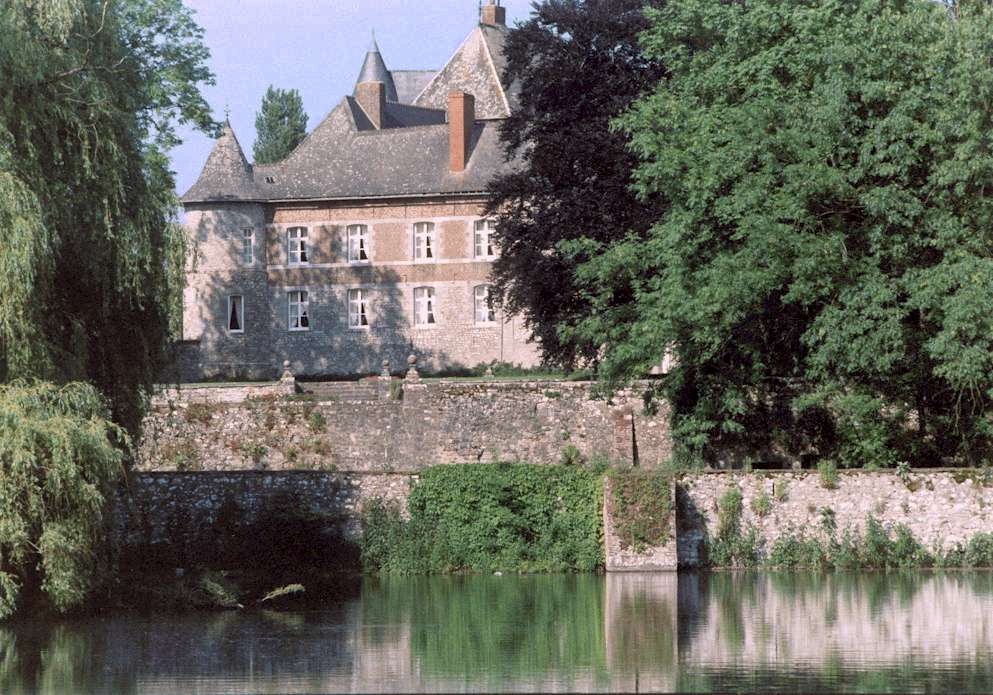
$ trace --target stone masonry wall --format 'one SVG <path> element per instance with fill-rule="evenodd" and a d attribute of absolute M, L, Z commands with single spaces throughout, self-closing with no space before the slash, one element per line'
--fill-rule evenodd
<path fill-rule="evenodd" d="M 327 395 L 279 396 L 275 387 L 224 389 L 193 389 L 167 392 L 157 399 L 145 422 L 136 471 L 333 470 L 348 472 L 400 471 L 413 472 L 436 464 L 512 461 L 548 464 L 559 462 L 566 447 L 573 446 L 585 457 L 601 456 L 615 462 L 630 463 L 636 451 L 641 466 L 653 468 L 669 456 L 671 449 L 666 412 L 653 416 L 643 415 L 640 398 L 622 394 L 611 403 L 590 399 L 592 384 L 576 382 L 426 382 L 405 380 L 402 400 L 391 400 L 385 387 L 382 400 L 337 400 L 332 389 Z"/>
<path fill-rule="evenodd" d="M 195 547 L 196 541 L 208 535 L 226 501 L 234 502 L 240 511 L 242 521 L 251 523 L 279 496 L 287 497 L 297 509 L 337 521 L 337 529 L 347 538 L 358 539 L 360 515 L 364 503 L 375 498 L 396 502 L 405 508 L 407 496 L 415 477 L 402 474 L 345 474 L 322 472 L 240 472 L 234 473 L 134 473 L 120 489 L 115 510 L 115 523 L 122 545 L 129 547 L 167 543 L 179 547 Z"/>
<path fill-rule="evenodd" d="M 803 533 L 810 537 L 827 538 L 822 526 L 823 515 L 833 513 L 838 534 L 848 528 L 864 534 L 867 517 L 871 515 L 891 530 L 897 524 L 905 525 L 926 548 L 948 548 L 965 543 L 977 532 L 993 532 L 993 489 L 976 471 L 913 471 L 902 477 L 891 471 L 840 471 L 837 489 L 824 488 L 816 471 L 683 474 L 676 487 L 678 558 L 680 567 L 698 567 L 704 558 L 703 541 L 716 532 L 718 501 L 731 486 L 737 485 L 743 493 L 742 529 L 754 528 L 766 553 L 784 533 Z M 769 499 L 771 507 L 765 516 L 760 516 L 753 508 L 754 499 L 764 493 Z M 784 499 L 776 499 L 774 488 L 778 480 Z"/>

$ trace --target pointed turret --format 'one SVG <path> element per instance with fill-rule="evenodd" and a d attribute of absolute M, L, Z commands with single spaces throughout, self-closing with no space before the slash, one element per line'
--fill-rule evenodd
<path fill-rule="evenodd" d="M 387 68 L 382 56 L 374 35 L 372 40 L 359 75 L 353 95 L 357 98 L 359 94 L 359 84 L 380 82 L 384 84 L 386 100 L 392 102 L 399 102 L 397 91 L 391 73 Z"/>
<path fill-rule="evenodd" d="M 211 152 L 196 183 L 181 199 L 185 202 L 192 202 L 227 199 L 253 199 L 257 197 L 253 177 L 252 167 L 248 162 L 231 126 L 230 121 L 226 119 L 220 135 Z"/>

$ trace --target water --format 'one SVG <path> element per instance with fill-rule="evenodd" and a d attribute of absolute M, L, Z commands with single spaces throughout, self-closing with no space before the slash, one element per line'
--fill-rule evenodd
<path fill-rule="evenodd" d="M 396 580 L 366 579 L 352 591 L 302 613 L 253 612 L 151 616 L 119 615 L 46 625 L 29 623 L 0 627 L 0 693 L 74 693 L 298 693 L 392 691 L 697 691 L 720 690 L 902 692 L 993 692 L 993 572 L 943 573 L 878 573 L 855 575 L 720 574 L 420 578 Z"/>

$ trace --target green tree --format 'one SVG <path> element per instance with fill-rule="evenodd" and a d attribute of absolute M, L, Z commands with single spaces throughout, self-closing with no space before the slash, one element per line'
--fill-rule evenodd
<path fill-rule="evenodd" d="M 253 157 L 256 164 L 267 164 L 279 161 L 287 157 L 305 137 L 308 117 L 303 108 L 302 98 L 296 89 L 285 90 L 274 88 L 271 84 L 262 100 L 261 109 L 257 113 L 255 122 L 257 137 L 253 147 Z"/>
<path fill-rule="evenodd" d="M 180 292 L 184 240 L 175 218 L 176 200 L 166 152 L 178 143 L 175 127 L 186 122 L 212 133 L 216 126 L 197 87 L 212 82 L 201 30 L 180 0 L 50 0 L 0 3 L 0 228 L 0 382 L 22 375 L 55 381 L 90 380 L 110 399 L 114 419 L 133 429 L 140 419 L 143 390 L 150 386 L 166 358 L 170 320 L 167 298 Z"/>
<path fill-rule="evenodd" d="M 121 473 L 128 444 L 126 432 L 109 422 L 103 399 L 91 386 L 79 383 L 58 387 L 46 383 L 0 385 L 0 620 L 14 613 L 22 588 L 30 593 L 42 592 L 51 606 L 61 612 L 80 605 L 108 565 L 105 503 Z"/>
<path fill-rule="evenodd" d="M 660 61 L 643 57 L 636 36 L 647 27 L 642 0 L 546 0 L 535 5 L 532 18 L 508 31 L 505 50 L 506 61 L 505 83 L 518 82 L 518 104 L 501 128 L 501 138 L 509 157 L 521 162 L 516 171 L 493 180 L 491 213 L 497 215 L 497 239 L 502 253 L 494 265 L 495 299 L 513 313 L 522 315 L 547 360 L 568 366 L 596 358 L 599 345 L 572 329 L 592 309 L 587 295 L 573 281 L 574 268 L 595 251 L 595 243 L 606 243 L 629 232 L 643 234 L 660 213 L 656 196 L 639 201 L 629 187 L 636 158 L 626 149 L 624 135 L 609 129 L 610 120 L 623 112 L 637 96 L 657 83 L 663 73 Z M 624 302 L 631 299 L 622 286 L 615 301 Z M 582 238 L 591 242 L 585 246 L 570 242 Z"/>
<path fill-rule="evenodd" d="M 922 464 L 948 453 L 973 460 L 989 452 L 993 364 L 993 167 L 993 68 L 990 61 L 993 9 L 979 0 L 944 5 L 924 0 L 755 0 L 721 3 L 674 0 L 648 13 L 652 26 L 642 37 L 647 56 L 665 63 L 671 75 L 620 120 L 642 162 L 634 176 L 643 197 L 665 193 L 673 203 L 645 238 L 631 236 L 606 248 L 578 270 L 578 281 L 594 296 L 592 313 L 582 326 L 586 338 L 605 347 L 604 377 L 620 382 L 644 374 L 662 348 L 671 348 L 679 362 L 661 389 L 673 405 L 676 436 L 691 451 L 717 456 L 730 447 L 760 448 L 775 443 L 798 452 L 810 447 L 836 454 L 845 465 L 913 459 Z M 632 300 L 616 304 L 617 282 L 627 285 Z"/>

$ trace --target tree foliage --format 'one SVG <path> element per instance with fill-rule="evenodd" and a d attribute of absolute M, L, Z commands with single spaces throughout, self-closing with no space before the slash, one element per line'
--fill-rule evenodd
<path fill-rule="evenodd" d="M 755 0 L 721 3 L 674 0 L 650 12 L 651 27 L 642 37 L 649 58 L 665 62 L 671 77 L 638 103 L 620 121 L 641 161 L 634 178 L 643 197 L 665 193 L 673 203 L 645 238 L 630 236 L 578 269 L 580 282 L 596 297 L 582 333 L 605 349 L 604 375 L 614 381 L 642 375 L 666 346 L 679 361 L 663 391 L 674 406 L 675 433 L 686 447 L 712 455 L 737 445 L 835 453 L 844 465 L 936 460 L 941 453 L 974 459 L 989 452 L 993 365 L 993 172 L 993 67 L 991 63 L 993 12 L 987 2 L 963 2 L 948 6 L 924 0 Z M 616 283 L 627 285 L 632 301 L 616 304 Z"/>
<path fill-rule="evenodd" d="M 177 144 L 176 126 L 187 122 L 211 132 L 215 127 L 198 87 L 212 82 L 201 31 L 179 0 L 47 0 L 0 3 L 0 231 L 0 381 L 27 375 L 57 381 L 90 380 L 109 397 L 115 419 L 132 427 L 138 422 L 142 388 L 150 385 L 164 360 L 169 332 L 168 298 L 180 292 L 183 239 L 175 219 L 176 201 L 166 151 Z"/>
<path fill-rule="evenodd" d="M 518 104 L 501 127 L 501 137 L 509 157 L 520 162 L 516 171 L 492 181 L 494 196 L 490 211 L 498 215 L 497 236 L 501 252 L 494 266 L 495 298 L 513 313 L 522 315 L 547 360 L 569 366 L 596 358 L 599 345 L 571 329 L 592 309 L 586 294 L 573 282 L 574 267 L 595 252 L 597 247 L 629 232 L 642 234 L 659 214 L 658 203 L 637 200 L 629 185 L 636 159 L 625 147 L 625 137 L 609 128 L 610 120 L 624 111 L 639 94 L 657 83 L 662 73 L 661 61 L 645 58 L 637 45 L 637 33 L 647 27 L 642 0 L 546 0 L 535 5 L 531 18 L 508 32 L 505 51 L 507 63 L 504 81 L 519 83 Z M 630 300 L 623 287 L 614 301 Z"/>
<path fill-rule="evenodd" d="M 0 385 L 0 620 L 14 613 L 22 587 L 42 591 L 52 606 L 61 612 L 80 605 L 93 585 L 105 560 L 106 524 L 104 514 L 105 502 L 123 470 L 123 461 L 130 442 L 124 430 L 111 423 L 103 400 L 92 386 L 76 382 L 60 388 L 47 383 L 20 383 Z"/>
<path fill-rule="evenodd" d="M 301 96 L 296 89 L 285 90 L 276 88 L 270 85 L 262 100 L 260 111 L 256 115 L 255 122 L 257 137 L 253 147 L 253 157 L 256 164 L 266 164 L 280 161 L 290 154 L 305 137 L 308 117 L 303 107 Z"/>

